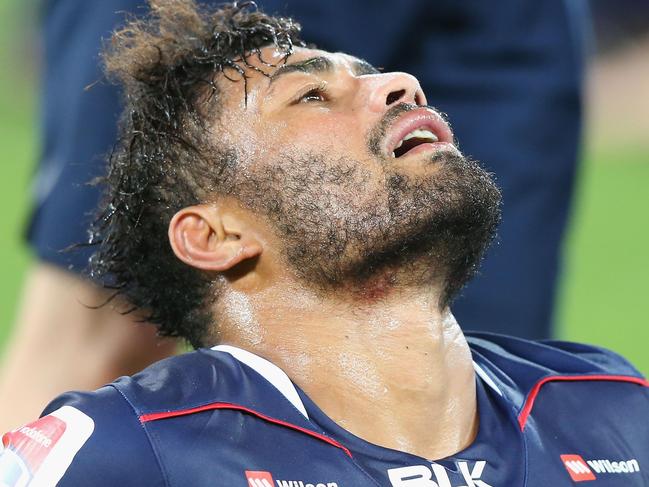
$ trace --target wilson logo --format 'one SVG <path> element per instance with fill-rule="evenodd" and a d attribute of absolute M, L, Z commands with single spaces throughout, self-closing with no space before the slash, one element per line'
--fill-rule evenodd
<path fill-rule="evenodd" d="M 244 471 L 250 487 L 274 487 L 274 482 L 272 477 L 269 472 L 261 471 Z"/>
<path fill-rule="evenodd" d="M 584 460 L 580 455 L 570 454 L 560 456 L 565 466 L 573 481 L 577 482 L 593 480 L 596 480 L 596 474 L 625 474 L 639 472 L 640 468 L 638 461 L 634 459 L 619 461 L 612 461 L 607 459 L 591 460 Z"/>
<path fill-rule="evenodd" d="M 453 487 L 449 478 L 446 470 L 443 466 L 436 464 L 431 464 L 430 468 L 427 466 L 419 465 L 397 468 L 388 470 L 388 476 L 393 487 Z M 457 461 L 456 464 L 464 479 L 461 487 L 493 487 L 480 478 L 486 465 L 486 461 L 476 461 L 472 468 L 469 467 L 469 462 L 463 461 Z"/>
<path fill-rule="evenodd" d="M 587 463 L 596 473 L 632 473 L 640 471 L 639 462 L 635 459 L 624 461 L 612 461 L 604 459 L 602 460 L 588 460 Z"/>
<path fill-rule="evenodd" d="M 565 467 L 573 481 L 578 482 L 596 480 L 595 476 L 584 459 L 580 455 L 567 454 L 559 456 L 563 462 Z"/>
<path fill-rule="evenodd" d="M 301 480 L 274 480 L 270 472 L 266 471 L 245 471 L 246 478 L 247 478 L 249 487 L 338 487 L 337 482 L 317 483 L 308 483 Z"/>

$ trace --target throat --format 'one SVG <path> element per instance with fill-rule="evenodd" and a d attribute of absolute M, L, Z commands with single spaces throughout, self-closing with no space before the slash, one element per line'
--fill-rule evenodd
<path fill-rule="evenodd" d="M 469 446 L 477 434 L 478 422 L 475 377 L 471 355 L 463 335 L 450 315 L 439 322 L 427 323 L 428 330 L 413 330 L 414 324 L 403 323 L 393 317 L 385 321 L 370 318 L 362 331 L 348 329 L 338 343 L 327 346 L 323 341 L 318 349 L 309 351 L 309 361 L 297 370 L 293 368 L 289 375 L 309 396 L 327 416 L 347 431 L 373 444 L 414 454 L 431 460 L 451 455 Z M 296 359 L 287 356 L 283 361 L 289 370 Z"/>
<path fill-rule="evenodd" d="M 432 460 L 448 456 L 462 450 L 471 444 L 477 434 L 478 422 L 475 382 L 472 367 L 468 372 L 458 370 L 445 374 L 431 366 L 420 365 L 429 357 L 414 350 L 410 358 L 402 361 L 402 365 L 390 364 L 383 370 L 366 357 L 348 354 L 339 354 L 332 361 L 338 370 L 323 371 L 321 382 L 300 384 L 319 407 L 337 424 L 351 433 L 373 444 L 402 451 Z"/>
<path fill-rule="evenodd" d="M 278 293 L 250 300 L 246 309 L 246 322 L 221 320 L 220 343 L 234 345 L 257 354 L 282 368 L 294 383 L 300 387 L 329 418 L 351 433 L 373 444 L 414 454 L 431 460 L 451 455 L 467 447 L 473 440 L 477 431 L 477 406 L 475 376 L 471 354 L 464 335 L 448 308 L 439 309 L 439 296 L 434 293 L 413 294 L 403 289 L 391 292 L 387 298 L 378 299 L 373 295 L 364 300 L 346 294 L 330 302 L 317 295 L 305 295 L 303 290 L 298 288 L 287 294 Z M 259 332 L 249 336 L 250 327 L 247 323 L 253 318 Z M 228 317 L 222 309 L 220 316 Z"/>

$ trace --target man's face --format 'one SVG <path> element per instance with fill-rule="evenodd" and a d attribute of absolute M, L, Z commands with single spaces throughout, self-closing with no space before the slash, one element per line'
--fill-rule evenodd
<path fill-rule="evenodd" d="M 406 281 L 415 284 L 443 284 L 450 295 L 465 281 L 492 235 L 499 216 L 499 193 L 488 175 L 475 164 L 464 159 L 453 143 L 452 133 L 438 112 L 426 106 L 426 99 L 416 79 L 404 73 L 381 74 L 370 65 L 351 56 L 299 48 L 283 64 L 283 56 L 270 47 L 262 50 L 261 60 L 280 67 L 269 67 L 252 55 L 248 62 L 270 75 L 266 76 L 248 67 L 247 98 L 244 94 L 244 82 L 219 79 L 223 108 L 214 127 L 214 143 L 237 153 L 237 165 L 228 191 L 247 206 L 269 220 L 284 245 L 282 253 L 300 279 L 318 288 L 367 290 L 367 286 Z"/>

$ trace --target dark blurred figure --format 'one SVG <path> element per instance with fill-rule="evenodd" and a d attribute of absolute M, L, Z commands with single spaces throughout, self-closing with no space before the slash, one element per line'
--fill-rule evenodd
<path fill-rule="evenodd" d="M 561 243 L 572 193 L 581 125 L 581 94 L 585 8 L 580 1 L 503 0 L 496 5 L 479 1 L 369 0 L 362 2 L 295 0 L 261 0 L 258 5 L 265 11 L 290 15 L 303 23 L 304 38 L 327 50 L 349 52 L 389 71 L 402 70 L 417 76 L 431 104 L 448 113 L 464 153 L 484 163 L 495 174 L 504 193 L 504 209 L 499 241 L 487 258 L 480 277 L 474 280 L 453 307 L 458 319 L 466 328 L 501 332 L 531 338 L 549 337 Z M 44 67 L 42 117 L 43 150 L 36 182 L 35 208 L 27 237 L 37 256 L 24 290 L 24 300 L 0 385 L 0 429 L 6 430 L 39 414 L 46 400 L 67 389 L 92 389 L 122 374 L 129 373 L 173 351 L 174 343 L 157 343 L 151 328 L 132 325 L 133 318 L 105 309 L 97 312 L 78 303 L 97 304 L 107 296 L 83 276 L 90 251 L 60 252 L 71 244 L 87 241 L 87 230 L 101 190 L 85 183 L 102 173 L 105 158 L 116 138 L 115 124 L 120 110 L 118 91 L 102 81 L 98 55 L 101 43 L 128 13 L 144 14 L 145 1 L 127 0 L 92 2 L 81 0 L 47 0 L 43 6 Z M 381 43 L 365 41 L 382 37 Z"/>
<path fill-rule="evenodd" d="M 649 34 L 649 1 L 645 0 L 590 0 L 598 54 L 605 54 L 623 48 L 635 39 Z"/>

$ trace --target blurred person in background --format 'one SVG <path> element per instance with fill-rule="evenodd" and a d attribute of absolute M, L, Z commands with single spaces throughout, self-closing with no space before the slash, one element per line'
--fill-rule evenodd
<path fill-rule="evenodd" d="M 454 313 L 465 328 L 506 333 L 529 338 L 549 337 L 561 242 L 572 192 L 580 134 L 584 15 L 582 3 L 557 1 L 542 2 L 507 0 L 496 7 L 482 2 L 426 2 L 420 0 L 356 2 L 273 1 L 258 2 L 265 11 L 293 16 L 302 24 L 304 35 L 324 50 L 348 52 L 388 71 L 403 71 L 415 74 L 439 110 L 448 113 L 464 153 L 483 162 L 496 176 L 504 197 L 503 220 L 498 241 L 483 263 L 482 273 L 467 287 L 454 306 Z M 174 340 L 158 340 L 151 325 L 133 326 L 136 316 L 119 314 L 126 307 L 92 309 L 109 297 L 84 275 L 90 250 L 61 251 L 84 241 L 98 201 L 100 189 L 86 184 L 104 171 L 105 159 L 115 141 L 119 99 L 116 89 L 100 81 L 99 52 L 102 40 L 125 19 L 125 12 L 143 14 L 144 1 L 85 2 L 80 0 L 49 0 L 43 4 L 43 37 L 44 53 L 42 124 L 43 148 L 35 183 L 34 208 L 27 237 L 37 257 L 27 277 L 14 334 L 6 353 L 0 383 L 0 425 L 4 431 L 36 416 L 51 397 L 67 389 L 93 389 L 121 375 L 130 374 L 175 351 Z"/>

